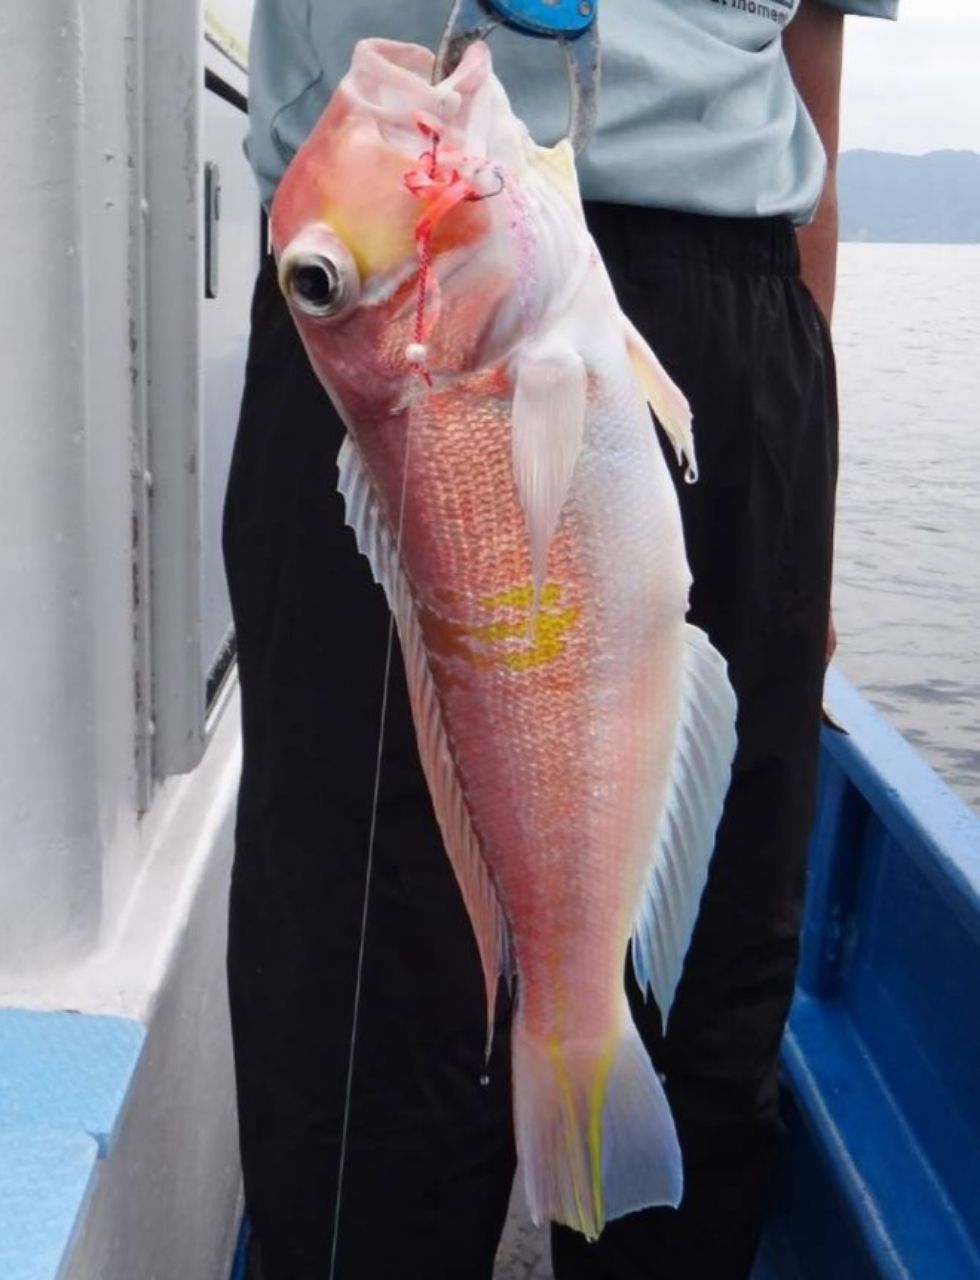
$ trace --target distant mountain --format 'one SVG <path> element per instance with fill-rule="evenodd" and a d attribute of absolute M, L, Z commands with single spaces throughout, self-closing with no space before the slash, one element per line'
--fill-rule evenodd
<path fill-rule="evenodd" d="M 844 151 L 837 162 L 842 240 L 941 243 L 980 243 L 980 154 L 970 151 L 937 151 L 918 156 L 863 150 Z"/>

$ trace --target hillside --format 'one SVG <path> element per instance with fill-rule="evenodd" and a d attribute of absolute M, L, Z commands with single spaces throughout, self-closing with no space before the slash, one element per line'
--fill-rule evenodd
<path fill-rule="evenodd" d="M 980 154 L 970 151 L 937 151 L 917 156 L 856 149 L 840 155 L 838 170 L 842 240 L 938 243 L 980 243 Z"/>

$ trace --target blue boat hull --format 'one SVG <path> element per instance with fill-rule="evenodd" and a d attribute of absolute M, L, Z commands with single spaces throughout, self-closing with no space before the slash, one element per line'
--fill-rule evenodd
<path fill-rule="evenodd" d="M 976 1280 L 980 1275 L 980 891 L 980 821 L 835 672 L 828 677 L 828 706 L 847 731 L 824 729 L 820 802 L 814 836 L 798 989 L 783 1050 L 788 1142 L 772 1218 L 753 1280 Z"/>

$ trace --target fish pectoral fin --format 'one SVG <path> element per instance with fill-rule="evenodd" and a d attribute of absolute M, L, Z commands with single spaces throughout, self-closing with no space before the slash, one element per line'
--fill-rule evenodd
<path fill-rule="evenodd" d="M 697 480 L 697 464 L 693 438 L 692 415 L 687 399 L 669 376 L 650 346 L 625 314 L 622 318 L 627 346 L 634 372 L 645 399 L 672 443 L 679 464 L 687 464 L 686 479 L 690 482 Z"/>
<path fill-rule="evenodd" d="M 536 603 L 546 576 L 548 550 L 560 518 L 584 438 L 587 403 L 587 374 L 582 357 L 569 345 L 557 344 L 523 353 L 515 360 L 512 370 L 514 389 L 512 416 L 512 464 L 515 483 L 528 531 Z"/>
<path fill-rule="evenodd" d="M 680 712 L 672 769 L 646 885 L 632 933 L 633 966 L 639 986 L 653 993 L 665 1026 L 693 931 L 731 775 L 731 766 L 736 746 L 736 700 L 727 675 L 726 663 L 701 630 L 685 623 L 685 652 Z"/>
<path fill-rule="evenodd" d="M 507 919 L 486 865 L 453 760 L 408 580 L 402 568 L 396 543 L 354 442 L 346 437 L 338 456 L 339 490 L 345 502 L 347 522 L 353 531 L 360 551 L 369 561 L 374 577 L 383 589 L 395 619 L 401 644 L 420 756 L 443 840 L 474 930 L 485 979 L 487 1003 L 487 1056 L 490 1050 L 499 975 L 509 979 L 514 975 L 512 943 Z"/>

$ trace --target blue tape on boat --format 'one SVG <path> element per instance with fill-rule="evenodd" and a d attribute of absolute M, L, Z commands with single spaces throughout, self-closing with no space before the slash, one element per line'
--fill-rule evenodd
<path fill-rule="evenodd" d="M 0 1276 L 5 1280 L 55 1280 L 60 1275 L 94 1181 L 98 1152 L 96 1141 L 85 1133 L 54 1128 L 0 1127 Z"/>
<path fill-rule="evenodd" d="M 101 1155 L 107 1154 L 144 1045 L 145 1030 L 139 1023 L 125 1018 L 0 1008 L 0 1061 L 3 1065 L 3 1088 L 0 1092 L 0 1126 L 42 1126 L 84 1131 L 96 1140 Z"/>

